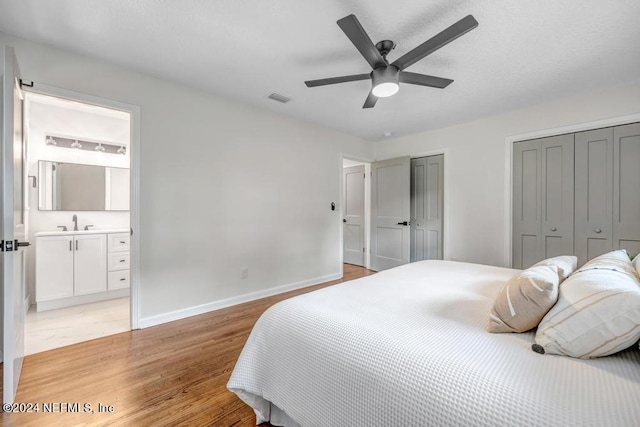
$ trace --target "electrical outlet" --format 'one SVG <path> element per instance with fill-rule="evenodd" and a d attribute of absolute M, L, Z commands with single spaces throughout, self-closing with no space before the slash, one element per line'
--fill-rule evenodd
<path fill-rule="evenodd" d="M 241 267 L 241 271 L 240 278 L 243 279 L 247 279 L 249 274 L 249 271 L 248 267 L 243 267 L 242 269 Z"/>

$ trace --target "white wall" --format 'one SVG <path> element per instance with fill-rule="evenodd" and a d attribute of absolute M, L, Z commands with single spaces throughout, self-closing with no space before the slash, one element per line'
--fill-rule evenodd
<path fill-rule="evenodd" d="M 371 146 L 366 141 L 144 75 L 110 64 L 9 36 L 0 34 L 0 43 L 14 46 L 24 79 L 141 106 L 140 200 L 141 204 L 140 251 L 140 323 L 150 324 L 166 315 L 177 317 L 189 308 L 280 286 L 317 280 L 340 274 L 340 210 L 330 211 L 330 202 L 340 203 L 341 152 L 364 158 L 372 158 Z M 241 267 L 249 267 L 249 279 L 240 280 Z M 281 108 L 295 108 L 295 100 Z"/>
<path fill-rule="evenodd" d="M 55 231 L 57 226 L 66 226 L 71 230 L 73 226 L 72 216 L 77 213 L 79 229 L 88 224 L 103 229 L 129 228 L 129 212 L 63 211 L 42 211 L 38 209 L 38 191 L 41 182 L 38 170 L 38 161 L 43 160 L 127 168 L 130 162 L 129 149 L 125 155 L 118 155 L 57 147 L 45 144 L 46 135 L 68 136 L 83 139 L 117 143 L 128 147 L 130 136 L 129 120 L 81 111 L 76 108 L 65 108 L 40 102 L 41 97 L 27 95 L 27 152 L 28 162 L 27 167 L 28 175 L 37 177 L 38 188 L 32 188 L 33 181 L 29 181 L 28 192 L 29 199 L 28 204 L 28 241 L 35 242 L 34 233 L 42 231 Z M 35 247 L 31 246 L 27 252 L 27 297 L 31 296 L 31 302 L 35 302 Z"/>
<path fill-rule="evenodd" d="M 616 87 L 530 108 L 507 113 L 450 127 L 381 142 L 375 144 L 375 157 L 379 160 L 405 155 L 417 155 L 447 149 L 445 165 L 449 191 L 448 198 L 448 211 L 444 213 L 448 223 L 449 258 L 463 261 L 506 266 L 505 225 L 509 219 L 505 212 L 506 197 L 505 186 L 505 175 L 509 176 L 505 141 L 506 137 L 640 113 L 640 82 Z"/>

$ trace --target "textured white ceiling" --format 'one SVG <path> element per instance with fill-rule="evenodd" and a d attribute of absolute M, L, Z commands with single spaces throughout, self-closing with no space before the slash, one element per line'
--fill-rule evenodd
<path fill-rule="evenodd" d="M 640 79 L 640 0 L 545 0 L 531 1 L 497 0 L 472 1 L 362 0 L 180 0 L 168 1 L 146 0 L 0 0 L 0 31 L 121 64 L 135 70 L 372 140 L 382 139 L 385 131 L 397 136 L 445 126 L 622 83 Z M 374 42 L 391 38 L 398 46 L 388 56 L 392 61 L 470 13 L 478 20 L 480 26 L 409 68 L 408 71 L 455 79 L 445 90 L 403 84 L 396 96 L 379 100 L 375 108 L 366 110 L 361 108 L 371 86 L 368 80 L 307 89 L 304 80 L 370 72 L 369 67 L 335 22 L 353 12 Z M 265 97 L 274 91 L 294 99 L 283 105 Z"/>

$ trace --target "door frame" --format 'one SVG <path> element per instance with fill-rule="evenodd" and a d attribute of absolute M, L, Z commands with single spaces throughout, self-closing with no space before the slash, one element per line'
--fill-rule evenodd
<path fill-rule="evenodd" d="M 512 199 L 513 183 L 513 146 L 515 142 L 527 140 L 559 135 L 569 133 L 573 133 L 633 123 L 640 122 L 640 113 L 586 122 L 565 126 L 552 128 L 519 134 L 505 137 L 505 159 L 504 192 L 504 221 L 505 226 L 504 233 L 504 267 L 512 268 L 512 233 L 513 221 L 512 217 L 513 213 Z M 446 174 L 447 168 L 444 169 Z"/>
<path fill-rule="evenodd" d="M 344 202 L 343 162 L 345 159 L 364 163 L 365 168 L 364 191 L 364 243 L 365 247 L 364 268 L 370 269 L 370 221 L 371 205 L 370 201 L 371 197 L 371 164 L 374 160 L 341 152 L 339 156 L 339 209 L 340 216 L 336 219 L 339 223 L 339 270 L 342 274 L 344 259 L 344 232 L 343 228 L 344 208 Z"/>
<path fill-rule="evenodd" d="M 135 105 L 47 85 L 33 81 L 33 86 L 23 88 L 27 92 L 41 94 L 98 106 L 130 113 L 130 174 L 131 178 L 130 187 L 131 194 L 130 207 L 130 226 L 134 232 L 131 238 L 131 267 L 130 290 L 130 330 L 139 329 L 140 307 L 139 300 L 140 278 L 140 165 L 141 141 L 140 137 L 141 117 L 140 107 Z"/>

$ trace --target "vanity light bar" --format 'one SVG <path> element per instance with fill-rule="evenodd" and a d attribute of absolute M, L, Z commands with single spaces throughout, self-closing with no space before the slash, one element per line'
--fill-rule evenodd
<path fill-rule="evenodd" d="M 118 145 L 99 142 L 99 143 L 77 139 L 76 139 L 47 135 L 45 140 L 47 145 L 57 147 L 78 149 L 82 150 L 95 151 L 112 154 L 126 154 L 126 145 Z"/>

